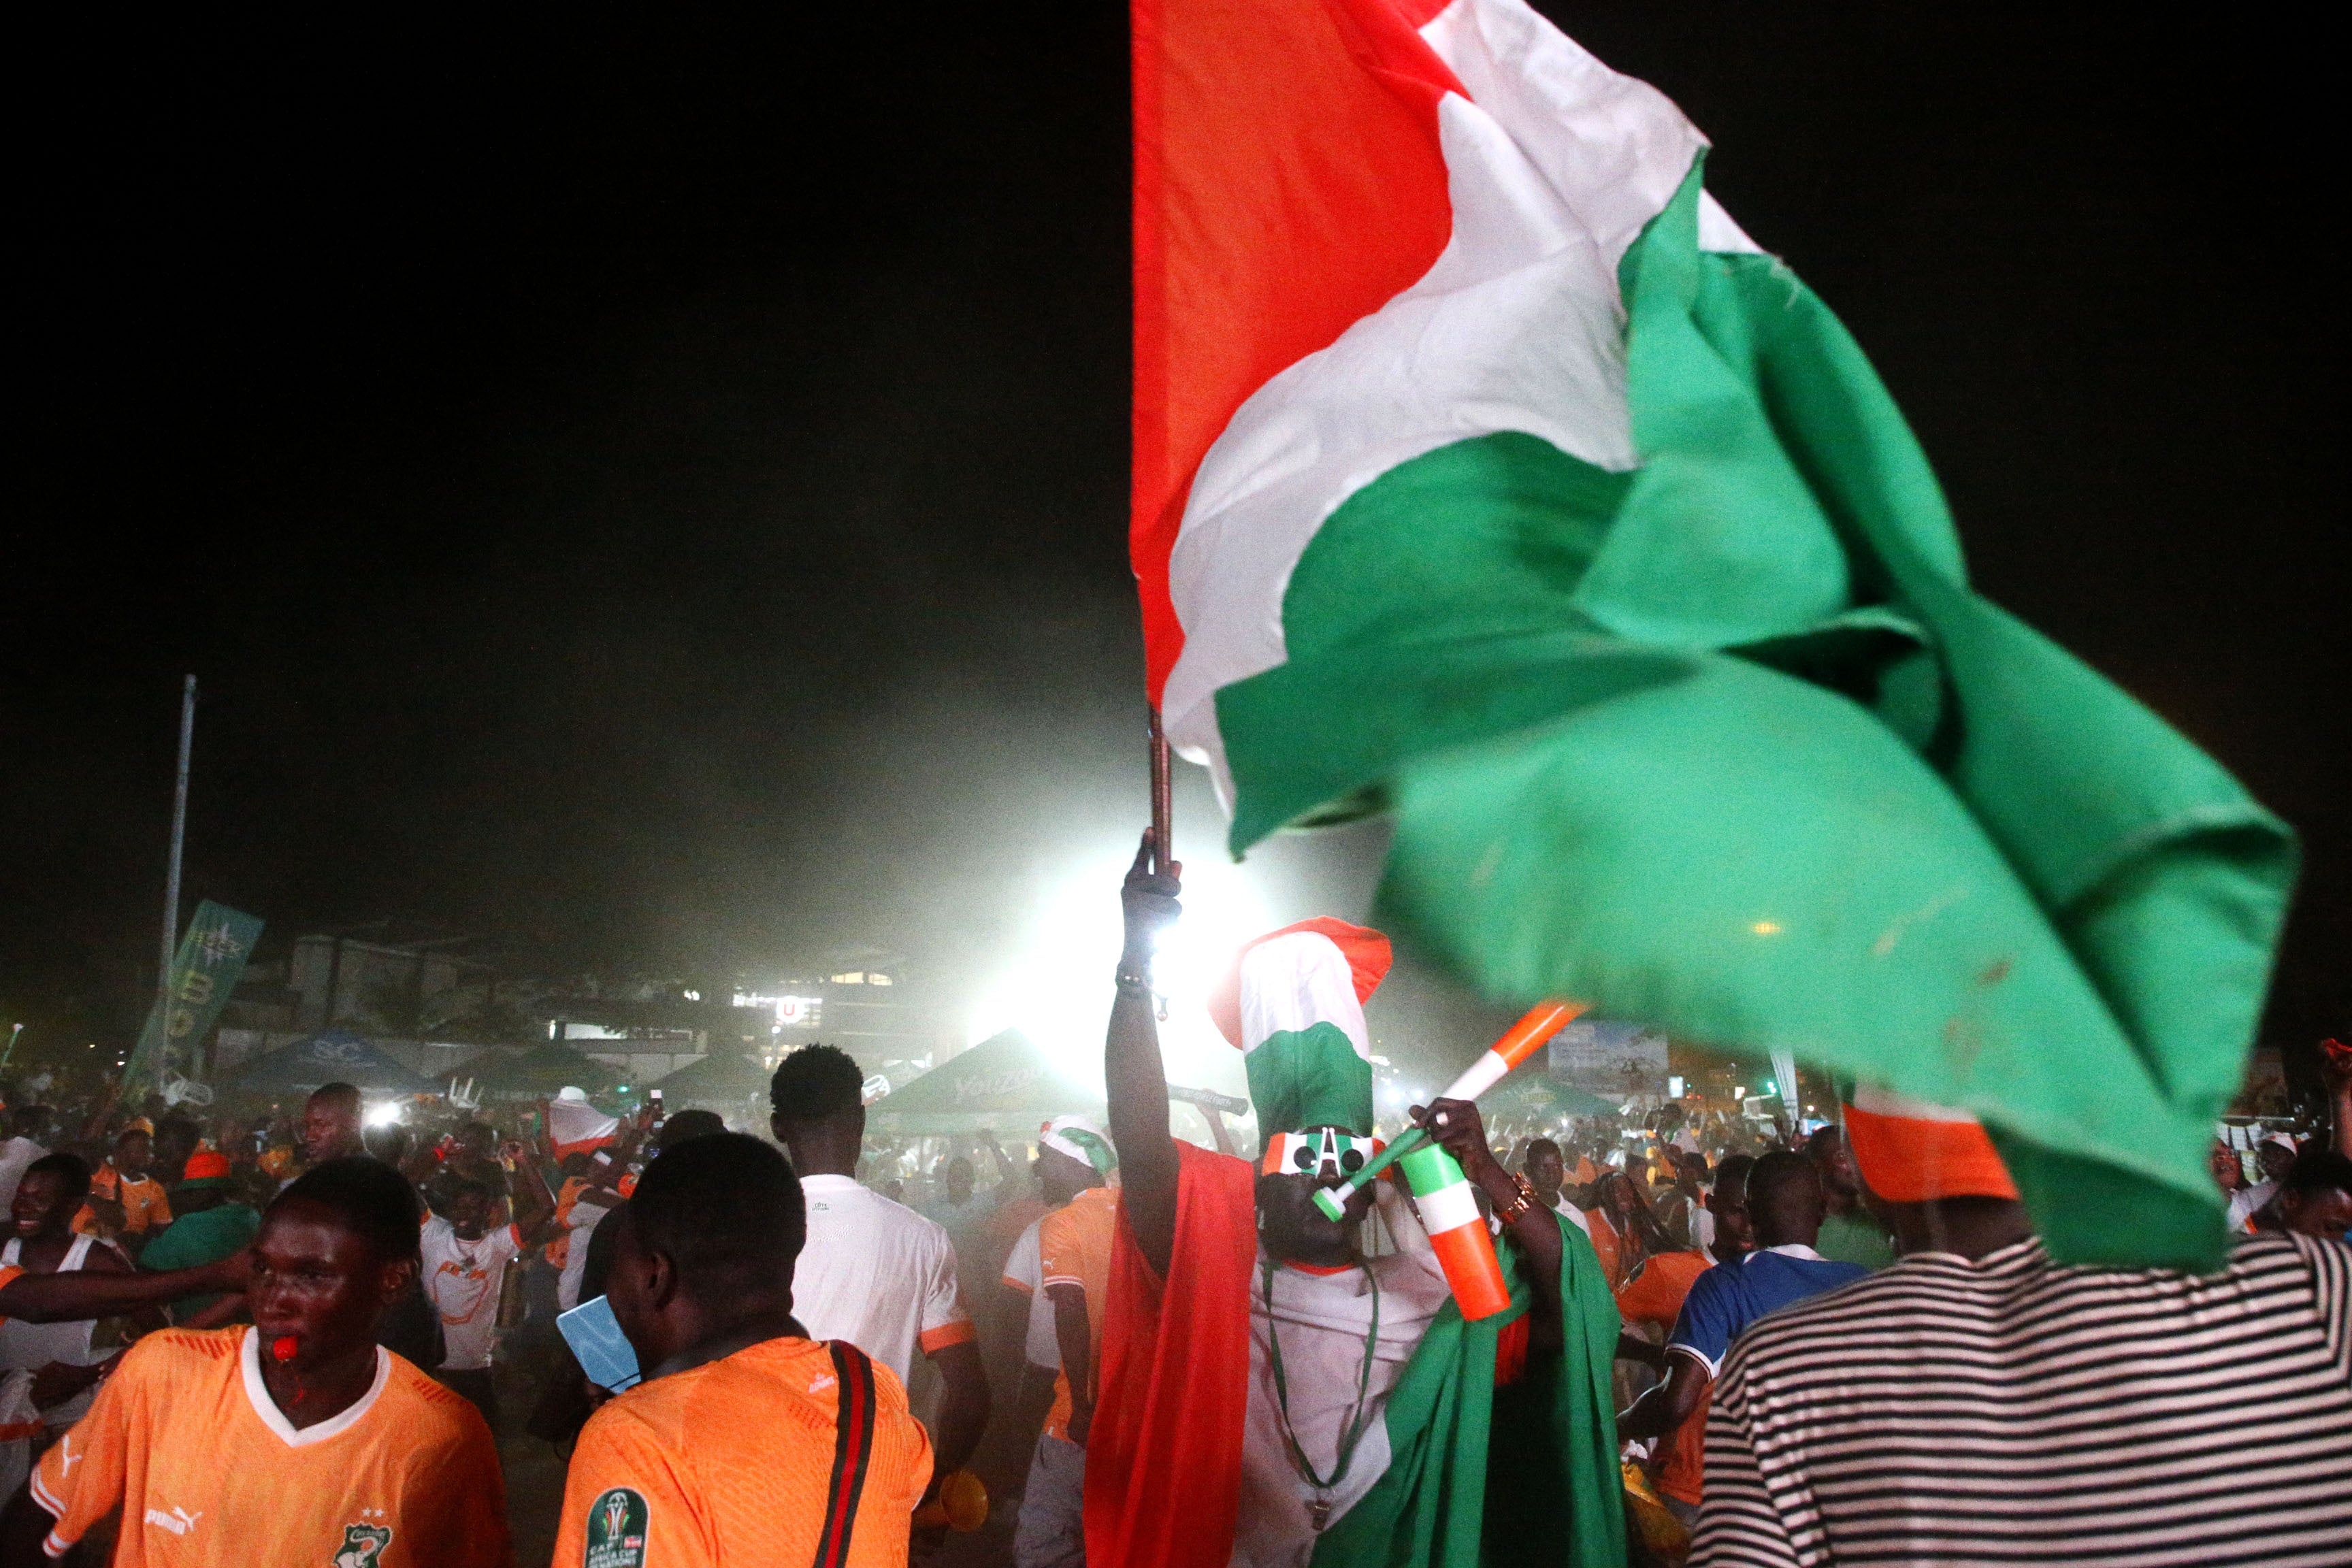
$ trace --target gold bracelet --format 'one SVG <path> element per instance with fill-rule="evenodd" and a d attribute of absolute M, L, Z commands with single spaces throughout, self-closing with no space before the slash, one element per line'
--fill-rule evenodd
<path fill-rule="evenodd" d="M 1509 1206 L 1497 1212 L 1496 1218 L 1499 1224 L 1507 1228 L 1515 1223 L 1533 1207 L 1537 1201 L 1537 1195 L 1530 1182 L 1522 1174 L 1507 1173 L 1516 1186 L 1518 1195 Z"/>

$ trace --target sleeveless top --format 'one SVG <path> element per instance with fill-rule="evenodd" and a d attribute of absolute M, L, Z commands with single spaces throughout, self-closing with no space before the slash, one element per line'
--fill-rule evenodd
<path fill-rule="evenodd" d="M 36 1371 L 50 1363 L 88 1366 L 103 1358 L 90 1348 L 95 1319 L 37 1324 L 12 1319 L 0 1322 L 0 1371 L 17 1370 Z M 53 1429 L 69 1426 L 87 1412 L 96 1394 L 94 1387 L 39 1414 Z M 67 1274 L 82 1270 L 96 1237 L 78 1235 L 56 1271 Z M 21 1238 L 11 1238 L 0 1251 L 0 1268 L 21 1265 Z"/>

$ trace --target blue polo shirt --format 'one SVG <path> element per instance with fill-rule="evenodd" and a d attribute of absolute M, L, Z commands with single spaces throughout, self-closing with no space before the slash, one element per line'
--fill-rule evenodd
<path fill-rule="evenodd" d="M 1735 1263 L 1718 1263 L 1697 1277 L 1685 1299 L 1666 1345 L 1703 1363 L 1711 1376 L 1717 1375 L 1733 1342 L 1750 1324 L 1772 1311 L 1868 1277 L 1870 1270 L 1860 1265 L 1824 1259 L 1812 1247 L 1794 1245 L 1754 1251 Z"/>

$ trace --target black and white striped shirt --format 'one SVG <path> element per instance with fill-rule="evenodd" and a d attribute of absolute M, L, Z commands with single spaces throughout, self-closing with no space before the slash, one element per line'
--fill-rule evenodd
<path fill-rule="evenodd" d="M 1869 1279 L 1769 1315 L 1739 1338 L 1715 1388 L 1706 1442 L 1705 1497 L 1691 1563 L 1765 1568 L 1872 1563 L 2176 1564 L 2352 1563 L 2352 1247 L 2293 1235 L 2246 1239 L 2216 1276 L 2059 1267 L 2032 1240 L 1968 1261 L 1952 1255 L 1913 1255 Z"/>

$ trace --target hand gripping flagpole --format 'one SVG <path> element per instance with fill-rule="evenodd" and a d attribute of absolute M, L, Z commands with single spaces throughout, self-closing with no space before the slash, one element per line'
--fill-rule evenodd
<path fill-rule="evenodd" d="M 1532 1008 L 1452 1083 L 1438 1098 L 1474 1100 L 1586 1009 L 1585 1003 L 1546 1001 Z M 1405 1130 L 1369 1163 L 1339 1187 L 1319 1188 L 1313 1196 L 1317 1205 L 1329 1219 L 1340 1220 L 1347 1201 L 1392 1163 L 1432 1142 L 1418 1126 Z"/>

